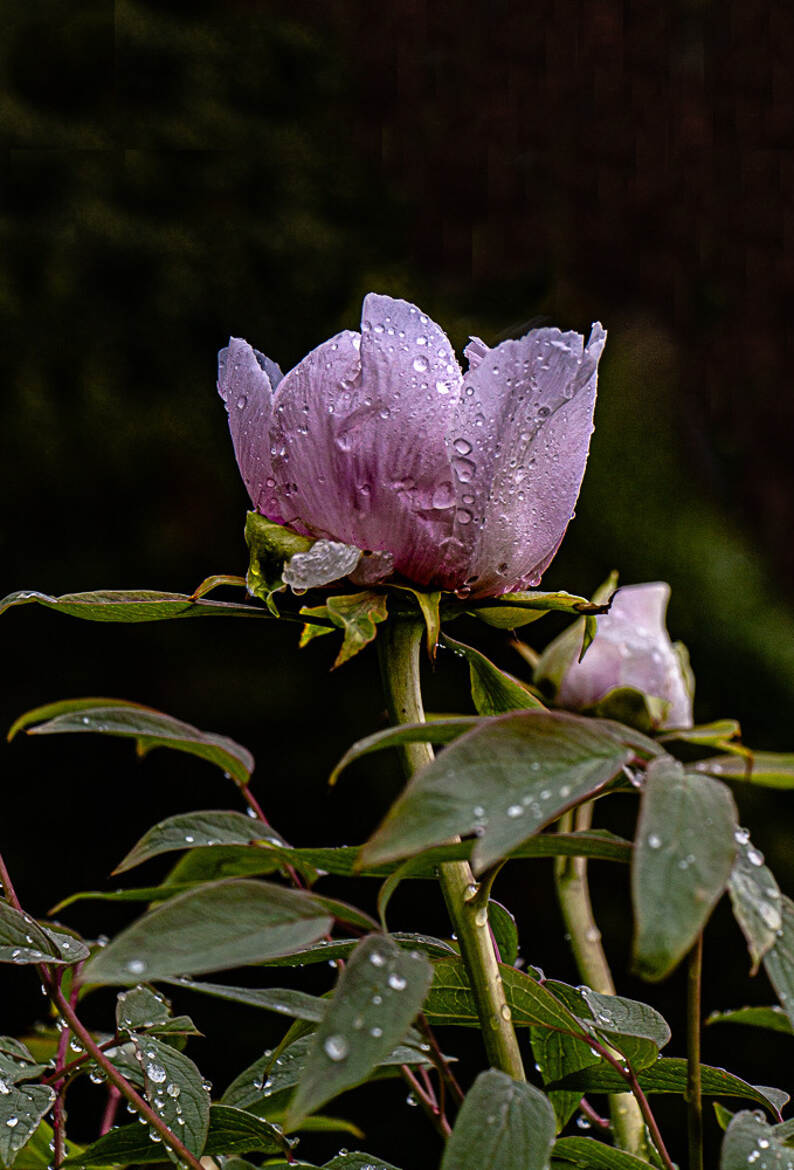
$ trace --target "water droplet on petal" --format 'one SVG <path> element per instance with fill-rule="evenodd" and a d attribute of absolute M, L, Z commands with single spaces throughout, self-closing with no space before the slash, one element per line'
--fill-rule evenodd
<path fill-rule="evenodd" d="M 428 369 L 429 365 L 428 359 L 424 355 L 420 354 L 413 359 L 413 368 L 418 372 L 424 372 Z"/>

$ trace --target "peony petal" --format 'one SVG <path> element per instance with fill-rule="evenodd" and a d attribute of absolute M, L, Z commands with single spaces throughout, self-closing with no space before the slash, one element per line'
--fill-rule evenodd
<path fill-rule="evenodd" d="M 469 363 L 469 371 L 473 370 L 479 365 L 489 352 L 489 347 L 478 337 L 472 335 L 463 352 Z"/>
<path fill-rule="evenodd" d="M 277 365 L 240 338 L 230 338 L 229 345 L 218 353 L 218 391 L 226 406 L 235 453 L 242 477 L 254 506 L 277 523 L 284 522 L 277 507 L 266 508 L 265 503 L 271 496 L 274 483 L 268 438 L 273 402 L 273 378 L 281 380 L 281 371 Z"/>
<path fill-rule="evenodd" d="M 598 361 L 607 335 L 596 323 L 586 349 L 580 334 L 545 328 L 532 331 L 520 340 L 508 340 L 486 353 L 464 380 L 464 391 L 449 442 L 459 501 L 454 534 L 470 549 L 467 582 L 475 596 L 489 596 L 537 584 L 563 538 L 581 486 L 592 431 Z"/>
<path fill-rule="evenodd" d="M 271 437 L 279 506 L 288 523 L 299 531 L 326 537 L 368 550 L 393 553 L 395 569 L 418 583 L 459 584 L 464 547 L 451 539 L 455 501 L 444 435 L 460 394 L 461 374 L 446 335 L 414 305 L 371 293 L 363 303 L 362 334 L 342 333 L 314 350 L 285 376 L 275 397 L 275 417 Z"/>
<path fill-rule="evenodd" d="M 657 582 L 621 588 L 614 597 L 610 611 L 597 619 L 597 634 L 584 659 L 569 666 L 561 681 L 558 700 L 563 706 L 577 708 L 591 706 L 616 687 L 630 687 L 666 701 L 670 704 L 662 726 L 679 728 L 692 726 L 692 702 L 679 660 L 666 629 L 665 617 L 671 589 L 666 583 Z"/>

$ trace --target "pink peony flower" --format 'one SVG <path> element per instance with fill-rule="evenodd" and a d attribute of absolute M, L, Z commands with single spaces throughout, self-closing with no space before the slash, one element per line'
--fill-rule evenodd
<path fill-rule="evenodd" d="M 662 581 L 623 587 L 615 595 L 609 613 L 597 617 L 597 633 L 583 660 L 576 661 L 580 637 L 563 646 L 564 633 L 557 641 L 562 650 L 561 654 L 554 654 L 554 642 L 542 657 L 556 668 L 557 702 L 562 706 L 574 709 L 584 709 L 592 707 L 617 688 L 631 688 L 663 702 L 663 713 L 657 725 L 662 728 L 687 728 L 692 726 L 692 684 L 684 660 L 670 640 L 665 624 L 665 617 L 670 595 L 670 586 Z"/>
<path fill-rule="evenodd" d="M 597 323 L 586 345 L 581 334 L 544 327 L 490 349 L 476 338 L 465 349 L 469 369 L 464 373 L 443 330 L 412 304 L 370 292 L 363 302 L 361 333 L 343 331 L 314 349 L 287 374 L 243 340 L 233 338 L 219 356 L 219 392 L 225 401 L 238 464 L 256 511 L 298 533 L 382 554 L 377 560 L 383 574 L 393 570 L 415 584 L 484 597 L 537 585 L 563 538 L 581 486 L 592 431 L 598 362 L 607 335 Z"/>

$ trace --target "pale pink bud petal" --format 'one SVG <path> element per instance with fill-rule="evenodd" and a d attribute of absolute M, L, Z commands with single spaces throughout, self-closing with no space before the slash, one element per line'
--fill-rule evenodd
<path fill-rule="evenodd" d="M 661 726 L 683 728 L 692 726 L 692 702 L 688 684 L 679 658 L 666 630 L 665 617 L 671 589 L 666 583 L 656 582 L 620 588 L 614 597 L 609 613 L 598 617 L 596 636 L 581 663 L 572 661 L 562 676 L 557 697 L 560 705 L 576 709 L 591 707 L 616 688 L 629 687 L 668 703 L 668 708 Z"/>
<path fill-rule="evenodd" d="M 218 391 L 226 406 L 235 453 L 243 480 L 255 507 L 273 521 L 282 523 L 283 519 L 274 496 L 274 480 L 268 439 L 273 403 L 273 390 L 282 376 L 278 365 L 254 349 L 242 339 L 231 338 L 228 346 L 219 352 Z"/>
<path fill-rule="evenodd" d="M 586 348 L 581 334 L 546 328 L 534 330 L 519 340 L 509 340 L 485 352 L 478 348 L 471 356 L 478 359 L 464 379 L 464 390 L 450 439 L 459 503 L 454 534 L 469 547 L 468 583 L 474 596 L 493 595 L 537 584 L 563 538 L 580 489 L 592 432 L 598 362 L 606 336 L 600 324 L 595 324 Z"/>

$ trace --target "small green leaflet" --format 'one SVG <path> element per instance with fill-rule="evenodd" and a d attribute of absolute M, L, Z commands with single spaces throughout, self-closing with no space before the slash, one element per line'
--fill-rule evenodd
<path fill-rule="evenodd" d="M 742 755 L 728 755 L 711 758 L 697 762 L 693 767 L 696 771 L 762 786 L 781 789 L 789 789 L 794 787 L 794 754 L 787 754 L 768 752 L 745 751 Z"/>
<path fill-rule="evenodd" d="M 150 828 L 112 872 L 117 873 L 124 872 L 153 857 L 169 851 L 186 850 L 201 846 L 245 845 L 260 841 L 268 841 L 274 844 L 283 844 L 283 839 L 273 830 L 260 821 L 238 812 L 222 810 L 210 810 L 174 815 Z"/>
<path fill-rule="evenodd" d="M 157 1115 L 194 1155 L 200 1156 L 204 1148 L 208 1131 L 210 1103 L 210 1093 L 204 1086 L 201 1074 L 193 1061 L 170 1045 L 151 1036 L 143 1037 L 132 1035 L 137 1060 L 143 1072 L 145 1096 Z"/>
<path fill-rule="evenodd" d="M 0 900 L 0 962 L 12 963 L 17 965 L 44 962 L 58 964 L 72 964 L 87 958 L 89 950 L 79 939 L 36 922 L 24 912 L 17 910 L 4 901 Z"/>
<path fill-rule="evenodd" d="M 56 1093 L 48 1086 L 38 1084 L 10 1085 L 3 1081 L 7 1092 L 0 1093 L 0 1163 L 5 1166 L 10 1166 L 19 1150 L 28 1142 L 35 1132 L 44 1116 L 54 1104 Z"/>
<path fill-rule="evenodd" d="M 333 920 L 309 894 L 269 883 L 240 879 L 205 884 L 175 897 L 137 920 L 90 960 L 83 972 L 84 983 L 128 985 L 165 976 L 203 973 L 258 962 L 290 953 L 327 935 Z"/>
<path fill-rule="evenodd" d="M 579 1039 L 562 1032 L 538 1026 L 530 1028 L 530 1037 L 534 1059 L 545 1085 L 558 1081 L 572 1073 L 599 1062 L 600 1058 L 591 1048 L 586 1038 Z M 582 1096 L 581 1092 L 547 1091 L 557 1118 L 557 1131 L 561 1130 L 579 1106 Z"/>
<path fill-rule="evenodd" d="M 289 1144 L 277 1128 L 250 1114 L 222 1105 L 212 1105 L 209 1112 L 209 1127 L 203 1152 L 205 1156 L 226 1154 L 230 1152 L 257 1151 L 267 1154 L 276 1154 L 285 1150 Z M 132 1123 L 110 1131 L 80 1153 L 65 1160 L 64 1165 L 95 1166 L 142 1164 L 165 1161 L 163 1144 L 152 1142 L 145 1127 Z"/>
<path fill-rule="evenodd" d="M 170 1018 L 170 1008 L 165 998 L 143 985 L 118 993 L 116 1005 L 116 1022 L 119 1031 L 133 1031 L 164 1023 Z"/>
<path fill-rule="evenodd" d="M 755 974 L 762 959 L 774 945 L 782 923 L 780 890 L 772 873 L 764 864 L 764 857 L 750 842 L 747 830 L 739 828 L 735 835 L 739 847 L 729 879 L 729 892 L 734 915 L 746 939 L 752 962 L 751 975 Z"/>
<path fill-rule="evenodd" d="M 794 1026 L 794 902 L 783 894 L 781 898 L 782 932 L 776 939 L 774 945 L 766 954 L 763 961 L 766 972 L 782 1006 L 786 1012 L 790 1021 Z"/>
<path fill-rule="evenodd" d="M 202 731 L 189 724 L 158 711 L 115 699 L 110 705 L 88 707 L 85 700 L 66 700 L 59 704 L 51 704 L 26 713 L 14 725 L 12 733 L 25 726 L 33 735 L 84 732 L 93 732 L 134 739 L 139 754 L 144 755 L 154 747 L 168 747 L 195 755 L 217 766 L 242 786 L 247 784 L 254 767 L 254 759 L 247 750 L 227 737 Z"/>
<path fill-rule="evenodd" d="M 315 1035 L 297 1091 L 288 1111 L 287 1126 L 292 1129 L 306 1116 L 337 1094 L 365 1079 L 403 1038 L 421 1007 L 433 975 L 431 965 L 419 951 L 405 951 L 387 935 L 373 934 L 363 939 L 353 952 L 341 975 L 333 997 Z"/>
<path fill-rule="evenodd" d="M 445 744 L 482 723 L 478 716 L 454 716 L 434 719 L 426 723 L 404 724 L 379 731 L 354 743 L 336 766 L 329 778 L 329 785 L 335 785 L 342 771 L 352 762 L 368 754 L 385 748 L 413 742 L 429 742 L 435 744 Z"/>
<path fill-rule="evenodd" d="M 314 1042 L 314 1035 L 303 1035 L 275 1053 L 268 1052 L 239 1074 L 226 1090 L 222 1099 L 224 1103 L 242 1108 L 257 1108 L 264 1102 L 297 1085 L 303 1074 L 309 1052 Z M 379 1075 L 397 1075 L 401 1065 L 413 1065 L 429 1066 L 430 1062 L 425 1054 L 416 1047 L 402 1044 L 393 1048 L 381 1061 L 378 1067 Z M 367 1079 L 374 1079 L 371 1073 Z"/>
<path fill-rule="evenodd" d="M 648 980 L 664 979 L 690 949 L 728 883 L 737 850 L 735 805 L 728 786 L 707 776 L 688 773 L 672 757 L 662 756 L 648 765 L 637 828 L 631 876 L 632 897 L 635 917 L 634 962 L 636 970 Z"/>
<path fill-rule="evenodd" d="M 511 967 L 515 964 L 519 951 L 519 942 L 517 925 L 514 917 L 507 908 L 491 898 L 488 903 L 488 913 L 489 925 L 498 950 L 498 956 L 501 962 Z"/>
<path fill-rule="evenodd" d="M 502 1170 L 547 1170 L 555 1135 L 555 1115 L 549 1099 L 533 1085 L 514 1080 L 501 1071 L 492 1069 L 479 1075 L 466 1096 L 445 1149 L 440 1170 L 483 1170 L 488 1166 Z"/>
<path fill-rule="evenodd" d="M 506 1000 L 516 1026 L 539 1025 L 583 1035 L 584 1031 L 579 1021 L 562 1000 L 528 974 L 500 963 L 499 971 L 503 982 Z M 463 960 L 457 956 L 453 958 L 436 960 L 433 964 L 433 980 L 424 1005 L 424 1012 L 429 1022 L 434 1025 L 450 1024 L 479 1027 L 479 1017 L 476 1003 Z"/>
<path fill-rule="evenodd" d="M 482 600 L 476 603 L 462 604 L 461 608 L 488 624 L 501 629 L 515 629 L 534 621 L 548 612 L 559 612 L 575 615 L 593 615 L 608 612 L 609 604 L 596 604 L 584 598 L 561 591 L 556 592 L 527 591 L 507 594 L 497 598 Z"/>
<path fill-rule="evenodd" d="M 583 1137 L 563 1137 L 554 1142 L 553 1157 L 583 1170 L 647 1170 L 649 1163 L 641 1158 L 591 1138 Z"/>
<path fill-rule="evenodd" d="M 386 620 L 388 615 L 386 593 L 368 590 L 354 594 L 344 594 L 328 597 L 324 605 L 317 607 L 303 607 L 300 611 L 301 615 L 310 619 L 310 628 L 318 619 L 323 619 L 325 625 L 330 622 L 344 631 L 343 642 L 333 666 L 338 667 L 359 652 L 376 637 L 378 624 Z M 305 635 L 301 644 L 305 644 Z"/>
<path fill-rule="evenodd" d="M 720 1161 L 720 1170 L 747 1170 L 748 1165 L 755 1170 L 794 1170 L 794 1150 L 784 1144 L 774 1127 L 768 1125 L 763 1119 L 748 1111 L 742 1111 L 734 1116 L 729 1125 L 723 1140 Z"/>
<path fill-rule="evenodd" d="M 457 656 L 465 658 L 469 666 L 471 693 L 475 708 L 480 716 L 489 716 L 503 714 L 510 711 L 545 707 L 541 701 L 527 685 L 500 669 L 479 651 L 442 634 L 442 643 Z"/>
<path fill-rule="evenodd" d="M 513 713 L 489 719 L 452 743 L 435 760 L 415 774 L 361 854 L 362 865 L 398 859 L 441 843 L 453 836 L 476 832 L 478 836 L 472 855 L 472 866 L 478 874 L 561 815 L 568 808 L 602 790 L 634 756 L 633 750 L 623 744 L 610 728 L 602 728 L 596 721 L 561 713 L 535 710 Z"/>
<path fill-rule="evenodd" d="M 669 1042 L 671 1035 L 670 1027 L 659 1012 L 643 1002 L 614 995 L 602 995 L 586 987 L 576 988 L 550 980 L 545 986 L 567 1004 L 568 1008 L 584 1021 L 588 1029 L 621 1053 L 636 1072 L 656 1062 L 660 1050 Z"/>
<path fill-rule="evenodd" d="M 261 607 L 240 603 L 202 600 L 178 593 L 148 590 L 105 590 L 68 594 L 57 597 L 34 591 L 25 590 L 12 593 L 0 601 L 0 614 L 14 606 L 35 603 L 68 615 L 94 621 L 134 623 L 190 617 L 211 616 L 238 616 L 264 618 L 271 616 Z"/>
<path fill-rule="evenodd" d="M 266 1010 L 298 1019 L 318 1022 L 323 1018 L 329 1003 L 328 999 L 308 994 L 299 990 L 284 988 L 249 988 L 194 981 L 186 983 L 178 980 L 167 981 L 191 991 Z"/>
<path fill-rule="evenodd" d="M 726 1023 L 760 1027 L 794 1036 L 794 1028 L 785 1011 L 777 1005 L 771 1006 L 750 1006 L 729 1010 L 712 1012 L 704 1023 L 708 1025 L 719 1023 Z"/>
<path fill-rule="evenodd" d="M 778 1120 L 779 1111 L 789 1098 L 787 1093 L 764 1086 L 754 1086 L 725 1070 L 701 1064 L 702 1093 L 708 1095 L 744 1098 L 764 1107 Z M 684 1094 L 687 1083 L 687 1061 L 682 1058 L 660 1058 L 654 1065 L 638 1073 L 638 1081 L 645 1093 Z M 598 1065 L 577 1072 L 563 1078 L 553 1088 L 579 1091 L 580 1093 L 597 1092 L 612 1093 L 626 1091 L 626 1080 L 614 1069 L 603 1061 Z"/>

